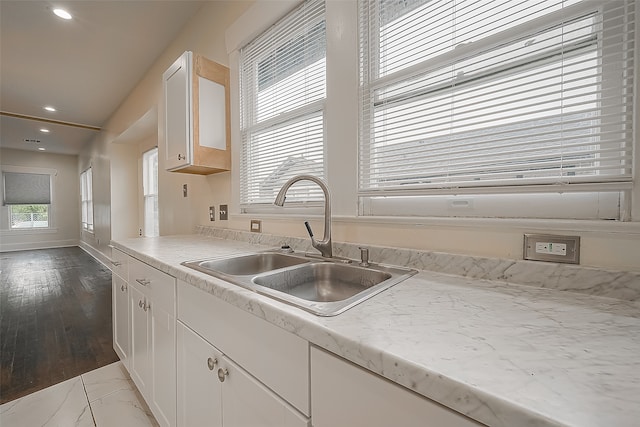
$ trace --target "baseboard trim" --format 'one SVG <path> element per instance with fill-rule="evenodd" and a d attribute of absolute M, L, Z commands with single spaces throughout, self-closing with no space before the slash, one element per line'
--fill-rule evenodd
<path fill-rule="evenodd" d="M 95 259 L 106 267 L 113 271 L 111 261 L 111 259 L 107 257 L 107 255 L 96 249 L 90 245 L 83 241 L 80 241 L 78 245 L 79 247 L 90 255 Z"/>
<path fill-rule="evenodd" d="M 79 240 L 67 240 L 54 241 L 34 242 L 14 243 L 4 244 L 0 244 L 0 253 L 5 252 L 11 252 L 28 250 L 47 249 L 57 248 L 64 247 L 70 247 L 79 246 Z"/>

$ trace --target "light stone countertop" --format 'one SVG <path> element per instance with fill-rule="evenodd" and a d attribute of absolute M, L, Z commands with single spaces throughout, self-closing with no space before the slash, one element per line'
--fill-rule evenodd
<path fill-rule="evenodd" d="M 517 427 L 543 426 L 618 427 L 640 426 L 640 303 L 615 299 L 424 271 L 335 317 L 323 318 L 180 265 L 184 261 L 222 256 L 270 248 L 266 246 L 198 235 L 116 240 L 113 246 L 179 279 L 187 282 L 336 354 L 487 425 Z"/>

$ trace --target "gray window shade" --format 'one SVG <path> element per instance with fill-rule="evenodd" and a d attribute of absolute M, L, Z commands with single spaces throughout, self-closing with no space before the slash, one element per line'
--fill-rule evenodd
<path fill-rule="evenodd" d="M 4 205 L 25 204 L 51 204 L 51 179 L 49 174 L 16 173 L 10 172 L 3 172 L 4 190 Z"/>

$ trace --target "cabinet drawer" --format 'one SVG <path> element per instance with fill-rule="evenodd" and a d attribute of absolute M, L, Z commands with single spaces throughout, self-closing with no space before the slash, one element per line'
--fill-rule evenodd
<path fill-rule="evenodd" d="M 443 426 L 452 427 L 481 427 L 482 425 L 454 411 L 404 388 L 323 350 L 312 347 L 311 352 L 311 388 L 313 419 L 313 427 L 356 426 L 381 427 L 392 426 L 421 427 Z"/>
<path fill-rule="evenodd" d="M 126 254 L 118 249 L 112 248 L 111 255 L 111 265 L 110 265 L 112 272 L 120 277 L 126 281 L 128 281 L 129 266 L 129 261 L 130 257 Z"/>
<path fill-rule="evenodd" d="M 216 347 L 306 416 L 310 415 L 309 378 L 309 346 L 308 342 L 265 321 L 225 302 L 214 296 L 184 282 L 178 280 L 178 318 Z"/>
<path fill-rule="evenodd" d="M 129 283 L 141 289 L 144 294 L 148 296 L 156 307 L 164 310 L 175 317 L 175 278 L 134 258 L 130 258 L 129 269 Z"/>

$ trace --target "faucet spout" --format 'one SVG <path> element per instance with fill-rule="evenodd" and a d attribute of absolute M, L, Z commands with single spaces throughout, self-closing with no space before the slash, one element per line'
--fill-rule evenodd
<path fill-rule="evenodd" d="M 321 253 L 323 257 L 332 258 L 331 224 L 331 212 L 330 193 L 327 184 L 320 178 L 310 175 L 297 175 L 287 181 L 282 187 L 276 197 L 274 204 L 278 206 L 284 206 L 286 193 L 291 186 L 295 183 L 302 180 L 307 180 L 315 183 L 323 190 L 325 202 L 324 205 L 324 235 L 322 240 L 317 240 L 315 239 L 308 223 L 305 223 L 311 239 L 312 246 L 317 249 Z"/>

